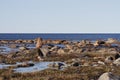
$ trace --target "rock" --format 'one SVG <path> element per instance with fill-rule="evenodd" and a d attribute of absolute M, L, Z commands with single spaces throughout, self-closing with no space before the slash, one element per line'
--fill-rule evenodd
<path fill-rule="evenodd" d="M 48 65 L 49 67 L 61 69 L 63 67 L 61 66 L 65 66 L 66 65 L 60 62 L 57 63 L 53 63 Z"/>
<path fill-rule="evenodd" d="M 47 42 L 46 40 L 42 40 L 43 45 L 48 43 Z"/>
<path fill-rule="evenodd" d="M 79 53 L 84 52 L 84 49 L 80 48 L 77 49 L 72 52 L 76 53 Z"/>
<path fill-rule="evenodd" d="M 82 40 L 82 41 L 78 43 L 79 48 L 80 47 L 83 47 L 89 44 L 90 44 L 92 43 L 88 40 Z"/>
<path fill-rule="evenodd" d="M 27 40 L 22 40 L 22 43 L 27 43 Z"/>
<path fill-rule="evenodd" d="M 22 43 L 24 41 L 20 39 L 18 40 L 16 40 L 15 43 Z"/>
<path fill-rule="evenodd" d="M 49 39 L 45 42 L 48 44 L 51 44 L 52 42 L 53 41 Z"/>
<path fill-rule="evenodd" d="M 27 50 L 29 48 L 23 47 L 19 47 L 20 50 Z"/>
<path fill-rule="evenodd" d="M 105 72 L 107 73 L 103 73 L 98 79 L 99 80 L 120 80 L 120 78 L 119 77 L 115 75 L 110 72 Z"/>
<path fill-rule="evenodd" d="M 67 64 L 71 64 L 78 63 L 81 61 L 80 58 L 72 58 L 74 59 L 70 59 L 64 62 Z"/>
<path fill-rule="evenodd" d="M 28 54 L 30 53 L 30 50 L 25 50 L 24 52 Z"/>
<path fill-rule="evenodd" d="M 108 56 L 105 60 L 106 63 L 110 63 L 113 62 L 114 58 L 110 56 Z"/>
<path fill-rule="evenodd" d="M 63 40 L 60 42 L 64 44 L 69 44 L 70 42 L 71 41 Z"/>
<path fill-rule="evenodd" d="M 31 44 L 35 42 L 32 40 L 29 40 L 26 42 Z"/>
<path fill-rule="evenodd" d="M 89 63 L 85 62 L 82 66 L 90 66 Z"/>
<path fill-rule="evenodd" d="M 49 44 L 47 45 L 50 50 L 51 48 L 55 46 L 53 44 Z"/>
<path fill-rule="evenodd" d="M 59 47 L 57 46 L 55 46 L 51 48 L 50 51 L 54 51 L 59 49 Z"/>
<path fill-rule="evenodd" d="M 46 48 L 40 48 L 43 54 L 43 57 L 47 57 L 46 56 L 49 52 L 50 51 Z"/>
<path fill-rule="evenodd" d="M 36 48 L 36 52 L 38 56 L 42 58 L 43 56 L 44 58 L 44 55 L 40 48 Z"/>
<path fill-rule="evenodd" d="M 61 40 L 53 40 L 52 43 L 55 44 L 61 44 Z"/>
<path fill-rule="evenodd" d="M 6 44 L 9 42 L 6 40 L 1 40 L 1 43 Z"/>
<path fill-rule="evenodd" d="M 73 62 L 71 66 L 72 66 L 76 67 L 80 65 L 80 63 L 78 62 Z"/>
<path fill-rule="evenodd" d="M 73 46 L 71 45 L 67 45 L 69 44 L 65 45 L 67 47 L 65 48 L 72 49 L 73 49 Z"/>
<path fill-rule="evenodd" d="M 105 63 L 101 61 L 98 61 L 98 64 L 105 65 Z"/>
<path fill-rule="evenodd" d="M 58 49 L 57 53 L 61 55 L 66 54 L 64 50 L 62 49 Z"/>
<path fill-rule="evenodd" d="M 116 59 L 113 63 L 114 64 L 117 66 L 120 66 L 120 58 Z"/>
<path fill-rule="evenodd" d="M 111 38 L 107 38 L 109 39 L 105 42 L 107 43 L 114 44 L 112 43 L 117 43 L 118 41 L 118 40 Z"/>
<path fill-rule="evenodd" d="M 10 47 L 11 48 L 17 48 L 19 47 L 15 44 L 11 44 Z"/>
<path fill-rule="evenodd" d="M 0 77 L 0 80 L 4 80 L 4 78 L 2 77 Z"/>
<path fill-rule="evenodd" d="M 39 56 L 36 58 L 40 61 L 41 61 L 45 60 Z"/>
<path fill-rule="evenodd" d="M 42 46 L 42 38 L 39 38 L 37 39 L 36 48 L 41 48 Z"/>
<path fill-rule="evenodd" d="M 18 66 L 16 67 L 27 67 L 34 66 L 34 64 L 33 63 L 29 63 L 25 62 L 21 64 L 16 65 Z"/>
<path fill-rule="evenodd" d="M 105 44 L 105 41 L 100 40 L 96 40 L 98 41 L 94 41 L 96 42 L 92 44 L 96 47 L 97 46 L 99 46 Z"/>
<path fill-rule="evenodd" d="M 120 58 L 120 54 L 115 54 L 115 59 L 116 59 Z"/>

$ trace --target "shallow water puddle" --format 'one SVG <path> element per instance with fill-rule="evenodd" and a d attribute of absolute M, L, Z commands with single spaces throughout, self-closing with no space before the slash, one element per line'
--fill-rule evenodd
<path fill-rule="evenodd" d="M 54 63 L 63 63 L 61 62 L 34 62 L 30 61 L 30 62 L 27 63 L 33 63 L 34 65 L 35 66 L 25 67 L 18 67 L 13 69 L 14 72 L 23 73 L 27 73 L 39 71 L 44 70 L 51 67 L 47 66 Z M 6 64 L 2 63 L 1 65 L 0 63 L 0 69 L 4 69 L 9 67 L 12 66 L 16 66 L 22 64 L 22 63 L 11 64 L 11 65 Z M 54 69 L 53 67 L 52 69 Z"/>
<path fill-rule="evenodd" d="M 11 65 L 2 63 L 1 65 L 0 63 L 0 69 L 2 69 L 7 68 L 11 66 L 15 66 L 16 65 Z"/>
<path fill-rule="evenodd" d="M 10 52 L 15 52 L 20 50 L 16 48 L 14 49 L 10 48 L 7 46 L 0 46 L 0 53 L 2 54 L 3 53 L 8 54 Z"/>
<path fill-rule="evenodd" d="M 15 72 L 24 73 L 32 72 L 39 71 L 49 68 L 48 65 L 54 62 L 37 62 L 39 63 L 34 63 L 34 66 L 28 67 L 21 67 L 13 69 Z"/>

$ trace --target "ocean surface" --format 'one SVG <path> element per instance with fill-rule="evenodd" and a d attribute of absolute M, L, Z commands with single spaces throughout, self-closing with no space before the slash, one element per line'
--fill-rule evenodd
<path fill-rule="evenodd" d="M 97 33 L 98 34 L 93 33 L 95 34 L 88 33 L 86 34 L 78 33 L 80 34 L 75 33 L 77 34 L 73 33 L 68 33 L 70 34 L 66 33 L 62 34 L 64 33 L 61 33 L 57 34 L 59 33 L 0 33 L 0 40 L 9 40 L 24 39 L 34 39 L 40 37 L 44 39 L 49 39 L 56 40 L 60 39 L 61 40 L 86 40 L 84 39 L 93 40 L 103 39 L 114 38 L 120 40 L 120 34 L 99 34 Z"/>

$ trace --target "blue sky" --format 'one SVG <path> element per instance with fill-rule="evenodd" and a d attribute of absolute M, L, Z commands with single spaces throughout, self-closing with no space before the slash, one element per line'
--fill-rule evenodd
<path fill-rule="evenodd" d="M 119 33 L 120 31 L 120 0 L 0 0 L 0 33 Z"/>

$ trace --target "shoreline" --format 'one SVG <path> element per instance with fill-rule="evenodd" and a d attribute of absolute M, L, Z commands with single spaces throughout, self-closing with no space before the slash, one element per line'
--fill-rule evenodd
<path fill-rule="evenodd" d="M 53 80 L 56 79 L 58 80 L 59 78 L 63 80 L 74 80 L 81 79 L 88 80 L 92 79 L 95 80 L 99 78 L 103 73 L 107 72 L 111 72 L 114 74 L 116 74 L 113 72 L 116 71 L 117 71 L 117 74 L 116 75 L 120 76 L 119 74 L 120 72 L 116 70 L 118 69 L 120 62 L 117 62 L 117 59 L 118 59 L 120 59 L 120 41 L 112 38 L 108 38 L 107 40 L 97 40 L 93 42 L 94 41 L 86 40 L 82 40 L 74 42 L 66 40 L 43 40 L 42 42 L 44 46 L 43 46 L 40 48 L 44 54 L 43 61 L 38 61 L 36 57 L 37 57 L 36 51 L 37 51 L 35 47 L 31 48 L 27 48 L 30 47 L 24 44 L 31 44 L 35 46 L 36 42 L 36 39 L 32 40 L 1 40 L 0 43 L 7 46 L 12 49 L 18 49 L 18 51 L 12 51 L 8 53 L 10 54 L 0 54 L 0 64 L 15 64 L 18 62 L 24 62 L 24 64 L 19 65 L 20 68 L 25 68 L 34 66 L 36 62 L 53 62 L 60 61 L 57 63 L 53 63 L 49 65 L 48 64 L 49 68 L 44 70 L 32 73 L 32 72 L 28 74 L 27 73 L 14 73 L 14 71 L 12 71 L 19 66 L 12 67 L 13 66 L 11 66 L 6 69 L 0 69 L 2 75 L 3 76 L 0 76 L 3 80 L 6 78 L 4 77 L 8 77 L 8 80 L 13 79 L 11 80 L 15 80 L 17 78 L 20 80 L 25 78 L 27 79 L 46 79 L 47 76 L 48 80 L 52 77 L 49 77 L 50 74 L 53 78 Z M 26 63 L 29 61 L 33 61 L 33 63 L 32 64 Z M 6 75 L 6 71 L 9 71 L 11 74 Z M 19 74 L 19 76 L 12 77 L 12 75 L 17 75 Z M 41 78 L 40 78 L 37 74 L 41 75 L 43 77 Z M 50 67 L 55 68 L 57 69 L 50 69 Z M 113 44 L 118 44 L 116 45 L 111 45 Z M 28 76 L 31 75 L 32 75 L 32 77 Z M 62 45 L 64 45 L 64 47 L 61 46 Z M 116 54 L 117 56 L 117 58 L 116 59 Z M 63 70 L 59 70 L 62 69 L 63 67 Z M 81 75 L 86 74 L 83 76 Z M 113 69 L 115 70 L 113 71 L 112 71 Z M 62 76 L 59 75 L 62 74 Z M 35 75 L 37 76 L 35 77 L 34 77 Z M 69 76 L 70 74 L 71 76 L 71 77 Z M 56 46 L 59 45 L 60 45 L 60 46 Z M 79 72 L 74 72 L 77 71 Z M 54 73 L 56 74 L 51 74 Z M 94 71 L 93 69 L 94 67 Z M 66 71 L 66 75 L 65 73 Z M 78 76 L 79 74 L 79 78 Z"/>

